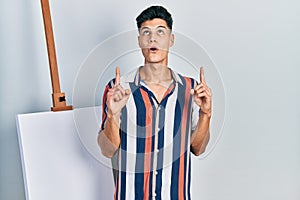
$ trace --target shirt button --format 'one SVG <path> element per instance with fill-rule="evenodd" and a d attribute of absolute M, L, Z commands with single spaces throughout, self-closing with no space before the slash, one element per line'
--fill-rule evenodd
<path fill-rule="evenodd" d="M 156 149 L 156 153 L 160 152 L 159 151 L 159 149 Z"/>
<path fill-rule="evenodd" d="M 155 171 L 155 175 L 159 174 L 157 173 L 159 172 Z"/>

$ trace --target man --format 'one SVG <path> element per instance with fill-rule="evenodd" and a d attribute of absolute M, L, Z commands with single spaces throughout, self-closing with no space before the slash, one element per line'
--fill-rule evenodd
<path fill-rule="evenodd" d="M 200 69 L 200 81 L 199 85 L 194 79 L 180 75 L 168 67 L 168 50 L 174 43 L 174 36 L 172 32 L 172 17 L 166 9 L 160 6 L 151 6 L 142 12 L 136 19 L 139 32 L 138 42 L 144 57 L 144 65 L 120 78 L 120 68 L 116 68 L 116 76 L 106 87 L 103 98 L 103 119 L 98 138 L 98 142 L 104 156 L 111 158 L 115 154 L 118 158 L 118 173 L 116 178 L 115 199 L 145 200 L 152 199 L 183 199 L 190 199 L 191 164 L 190 151 L 197 156 L 204 152 L 209 140 L 209 128 L 212 111 L 212 102 L 211 91 L 205 81 L 203 68 Z"/>

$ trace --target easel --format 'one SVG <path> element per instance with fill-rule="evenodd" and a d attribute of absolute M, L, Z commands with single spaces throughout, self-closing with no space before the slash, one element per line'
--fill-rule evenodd
<path fill-rule="evenodd" d="M 61 92 L 60 87 L 59 77 L 56 56 L 54 40 L 52 25 L 50 12 L 50 8 L 48 0 L 41 0 L 41 4 L 43 16 L 45 33 L 46 37 L 48 56 L 49 61 L 50 71 L 52 86 L 52 91 L 53 91 L 52 95 L 53 107 L 51 107 L 51 111 L 55 111 L 72 110 L 72 106 L 67 106 L 66 103 L 65 93 Z"/>

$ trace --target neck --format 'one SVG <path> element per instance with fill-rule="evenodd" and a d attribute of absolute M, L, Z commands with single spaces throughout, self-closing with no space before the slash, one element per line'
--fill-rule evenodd
<path fill-rule="evenodd" d="M 142 79 L 143 80 L 147 82 L 159 83 L 162 82 L 168 81 L 171 79 L 172 79 L 171 71 L 169 70 L 168 66 L 161 63 L 145 63 L 145 64 L 140 70 L 140 75 Z"/>

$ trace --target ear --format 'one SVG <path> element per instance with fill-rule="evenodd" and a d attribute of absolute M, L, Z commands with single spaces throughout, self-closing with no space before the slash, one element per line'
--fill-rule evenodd
<path fill-rule="evenodd" d="M 170 45 L 168 46 L 172 47 L 174 44 L 174 35 L 173 32 L 170 36 Z"/>

